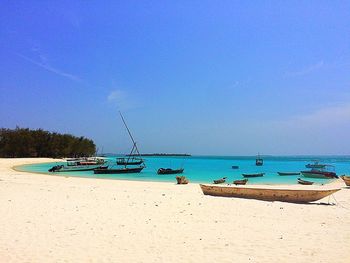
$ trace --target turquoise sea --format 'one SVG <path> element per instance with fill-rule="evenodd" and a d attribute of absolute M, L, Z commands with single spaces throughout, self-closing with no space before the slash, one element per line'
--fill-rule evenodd
<path fill-rule="evenodd" d="M 292 172 L 306 170 L 305 165 L 312 162 L 316 159 L 322 163 L 330 164 L 335 166 L 335 170 L 338 175 L 346 174 L 350 175 L 350 156 L 264 156 L 264 165 L 260 167 L 255 165 L 255 156 L 248 157 L 242 156 L 192 156 L 190 157 L 145 157 L 146 168 L 138 174 L 94 175 L 93 171 L 64 173 L 55 173 L 55 175 L 62 176 L 70 176 L 96 178 L 103 178 L 123 180 L 148 181 L 175 182 L 175 175 L 158 175 L 157 171 L 160 167 L 177 169 L 183 166 L 185 170 L 183 174 L 192 182 L 197 183 L 209 183 L 216 179 L 227 177 L 227 182 L 230 183 L 234 180 L 242 179 L 242 173 L 265 173 L 264 177 L 254 178 L 249 178 L 249 184 L 295 184 L 298 176 L 279 176 L 276 172 Z M 47 170 L 53 166 L 61 163 L 47 163 L 43 164 L 26 165 L 17 167 L 18 170 L 51 174 Z M 308 179 L 320 184 L 329 182 L 328 179 L 310 179 Z M 107 156 L 110 164 L 115 164 L 117 156 Z M 232 169 L 232 165 L 238 165 L 240 169 Z"/>

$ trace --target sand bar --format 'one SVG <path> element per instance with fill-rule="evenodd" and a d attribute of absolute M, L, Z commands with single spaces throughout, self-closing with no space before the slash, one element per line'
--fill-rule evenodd
<path fill-rule="evenodd" d="M 0 159 L 0 262 L 350 262 L 350 191 L 339 179 L 331 186 L 344 188 L 335 194 L 337 205 L 326 205 L 328 198 L 314 204 L 299 204 L 204 196 L 201 191 L 198 184 L 180 185 L 169 183 L 143 182 L 93 179 L 25 173 L 10 169 L 16 165 L 49 161 L 53 159 L 26 159 Z M 329 202 L 336 203 L 332 197 Z"/>

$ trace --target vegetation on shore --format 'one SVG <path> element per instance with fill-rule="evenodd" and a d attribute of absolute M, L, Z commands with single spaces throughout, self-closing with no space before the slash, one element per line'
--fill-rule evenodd
<path fill-rule="evenodd" d="M 16 127 L 16 129 L 12 129 L 0 128 L 0 157 L 6 157 L 10 158 L 15 157 L 50 157 L 54 158 L 63 157 L 73 157 L 90 156 L 96 153 L 96 147 L 93 141 L 84 137 L 77 137 L 70 134 L 60 134 L 55 132 L 51 132 L 40 129 L 35 130 L 31 130 L 27 128 L 22 128 Z"/>

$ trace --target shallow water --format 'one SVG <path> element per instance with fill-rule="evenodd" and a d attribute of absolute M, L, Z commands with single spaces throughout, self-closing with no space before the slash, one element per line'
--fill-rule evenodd
<path fill-rule="evenodd" d="M 350 174 L 350 156 L 329 156 L 325 157 L 315 156 L 302 156 L 292 157 L 272 156 L 264 157 L 264 165 L 259 167 L 255 165 L 255 157 L 223 156 L 193 156 L 189 157 L 145 157 L 146 163 L 146 167 L 141 173 L 131 174 L 95 175 L 92 171 L 55 173 L 55 175 L 62 176 L 70 176 L 129 180 L 175 182 L 175 175 L 158 175 L 157 170 L 162 167 L 175 169 L 182 167 L 186 168 L 183 174 L 192 182 L 199 183 L 209 183 L 216 179 L 227 177 L 227 182 L 230 183 L 234 180 L 242 179 L 242 173 L 265 173 L 264 177 L 253 178 L 249 178 L 249 184 L 296 184 L 298 176 L 279 176 L 276 172 L 298 172 L 302 170 L 306 170 L 305 165 L 312 162 L 316 159 L 323 163 L 334 165 L 338 175 L 346 174 Z M 61 163 L 47 163 L 41 164 L 24 165 L 17 168 L 18 170 L 53 174 L 46 171 L 53 166 Z M 326 179 L 318 179 L 310 178 L 309 180 L 313 181 L 318 184 L 330 182 L 332 180 Z M 116 156 L 108 156 L 110 166 L 116 162 Z M 231 169 L 232 165 L 238 165 L 240 169 Z"/>

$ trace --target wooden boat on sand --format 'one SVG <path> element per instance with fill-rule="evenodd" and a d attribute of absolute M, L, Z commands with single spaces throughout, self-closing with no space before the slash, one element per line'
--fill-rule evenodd
<path fill-rule="evenodd" d="M 309 181 L 301 179 L 302 178 L 298 178 L 298 183 L 302 185 L 312 185 L 314 182 Z"/>
<path fill-rule="evenodd" d="M 238 185 L 245 185 L 248 181 L 248 179 L 244 179 L 240 180 L 235 180 L 234 179 L 233 184 Z"/>
<path fill-rule="evenodd" d="M 267 201 L 277 201 L 299 203 L 306 203 L 316 201 L 328 196 L 340 190 L 341 189 L 300 189 L 290 188 L 286 187 L 285 189 L 281 188 L 268 188 L 249 186 L 250 187 L 242 186 L 220 186 L 212 185 L 200 184 L 201 189 L 205 195 L 217 196 L 226 197 L 234 197 L 241 198 L 262 200 Z"/>
<path fill-rule="evenodd" d="M 183 173 L 184 169 L 183 168 L 179 169 L 164 168 L 160 168 L 159 170 L 158 168 L 157 174 L 179 174 Z"/>
<path fill-rule="evenodd" d="M 277 171 L 278 175 L 283 176 L 287 176 L 300 175 L 300 172 L 278 172 Z"/>
<path fill-rule="evenodd" d="M 177 184 L 188 184 L 189 182 L 189 180 L 184 176 L 176 176 Z"/>
<path fill-rule="evenodd" d="M 242 174 L 242 176 L 247 178 L 248 177 L 260 177 L 264 176 L 264 173 L 258 173 L 254 174 Z"/>
<path fill-rule="evenodd" d="M 345 175 L 341 176 L 341 177 L 344 182 L 345 182 L 346 186 L 350 186 L 350 176 L 346 176 Z"/>
<path fill-rule="evenodd" d="M 222 178 L 217 180 L 213 180 L 214 185 L 215 184 L 219 184 L 224 183 L 226 182 L 226 178 L 228 177 L 224 177 Z"/>

